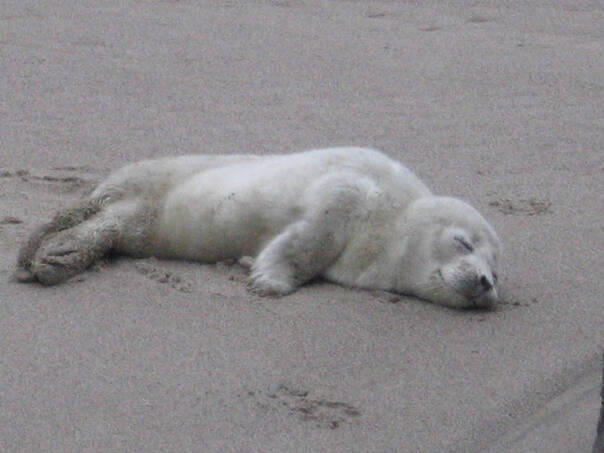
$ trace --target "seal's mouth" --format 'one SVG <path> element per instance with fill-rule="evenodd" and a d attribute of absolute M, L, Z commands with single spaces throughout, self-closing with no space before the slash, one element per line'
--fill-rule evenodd
<path fill-rule="evenodd" d="M 442 282 L 444 286 L 466 301 L 468 304 L 466 308 L 475 309 L 487 309 L 492 307 L 497 297 L 495 289 L 489 290 L 494 292 L 494 296 L 490 295 L 486 292 L 481 293 L 477 295 L 470 296 L 460 291 L 454 287 L 447 283 L 442 273 L 440 267 L 436 273 Z"/>

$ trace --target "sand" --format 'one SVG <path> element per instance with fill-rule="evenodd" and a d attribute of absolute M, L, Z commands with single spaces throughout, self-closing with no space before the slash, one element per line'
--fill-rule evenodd
<path fill-rule="evenodd" d="M 599 410 L 604 322 L 602 249 L 604 192 L 602 79 L 604 7 L 596 1 L 414 2 L 332 0 L 32 1 L 0 1 L 0 448 L 7 452 L 536 452 L 589 451 L 594 441 Z M 282 153 L 338 144 L 377 147 L 412 168 L 435 192 L 467 199 L 489 219 L 504 240 L 505 252 L 500 272 L 502 300 L 494 312 L 457 311 L 410 299 L 316 283 L 282 299 L 260 298 L 246 292 L 242 267 L 121 258 L 108 260 L 64 285 L 50 288 L 10 280 L 18 245 L 33 227 L 79 197 L 114 169 L 139 159 L 188 153 Z"/>

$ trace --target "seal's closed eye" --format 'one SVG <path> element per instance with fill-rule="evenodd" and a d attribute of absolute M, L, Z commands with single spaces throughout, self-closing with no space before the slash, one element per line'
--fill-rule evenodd
<path fill-rule="evenodd" d="M 474 250 L 474 247 L 466 240 L 463 237 L 459 236 L 455 236 L 454 239 L 458 242 L 466 249 L 471 252 L 475 251 Z"/>

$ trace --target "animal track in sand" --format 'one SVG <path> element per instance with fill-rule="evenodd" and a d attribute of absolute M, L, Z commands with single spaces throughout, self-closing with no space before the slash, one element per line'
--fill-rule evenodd
<path fill-rule="evenodd" d="M 313 423 L 315 427 L 320 428 L 336 429 L 344 423 L 349 423 L 361 416 L 361 411 L 357 408 L 350 404 L 345 402 L 332 401 L 325 399 L 316 399 L 310 397 L 310 391 L 293 387 L 286 384 L 280 384 L 273 390 L 264 392 L 248 390 L 247 395 L 255 399 L 257 406 L 265 410 L 270 410 L 285 411 L 291 415 L 296 417 L 302 421 Z"/>
<path fill-rule="evenodd" d="M 0 225 L 14 225 L 23 223 L 24 222 L 20 219 L 16 217 L 10 216 L 4 216 L 0 221 Z"/>
<path fill-rule="evenodd" d="M 494 207 L 503 214 L 510 215 L 525 215 L 527 216 L 542 215 L 550 212 L 551 202 L 546 199 L 529 198 L 529 199 L 512 200 L 508 199 L 502 199 L 491 201 L 489 205 Z"/>
<path fill-rule="evenodd" d="M 191 293 L 191 284 L 177 274 L 173 272 L 162 269 L 158 266 L 156 266 L 157 262 L 156 258 L 149 258 L 135 261 L 134 266 L 137 271 L 149 279 L 158 283 L 166 284 L 176 290 L 185 293 Z"/>
<path fill-rule="evenodd" d="M 539 303 L 539 301 L 537 298 L 533 297 L 529 299 L 522 299 L 513 295 L 507 295 L 500 300 L 498 304 L 500 308 L 506 307 L 510 308 L 529 307 Z"/>
<path fill-rule="evenodd" d="M 91 173 L 98 173 L 89 167 L 83 167 L 67 166 L 65 167 L 54 167 L 49 171 L 44 174 L 37 174 L 27 169 L 22 169 L 12 170 L 4 169 L 0 170 L 0 177 L 7 178 L 17 178 L 24 182 L 28 182 L 37 187 L 41 187 L 45 190 L 50 189 L 61 193 L 80 192 L 85 193 L 92 190 L 97 182 L 94 178 L 87 177 Z"/>

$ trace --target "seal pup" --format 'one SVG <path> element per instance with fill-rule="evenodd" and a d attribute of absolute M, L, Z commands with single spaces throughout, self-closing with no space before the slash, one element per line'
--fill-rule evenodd
<path fill-rule="evenodd" d="M 37 281 L 45 285 L 57 284 L 83 271 L 102 256 L 112 253 L 141 257 L 183 259 L 209 263 L 225 260 L 239 260 L 250 267 L 249 290 L 262 295 L 285 295 L 317 276 L 345 286 L 393 292 L 413 296 L 451 307 L 484 307 L 492 305 L 497 299 L 497 280 L 496 269 L 500 243 L 494 230 L 478 212 L 465 202 L 450 197 L 436 196 L 407 168 L 377 150 L 343 147 L 307 151 L 295 154 L 262 156 L 244 155 L 223 156 L 193 155 L 157 159 L 131 164 L 113 173 L 79 204 L 60 212 L 49 222 L 36 229 L 20 249 L 15 274 L 19 281 Z"/>

